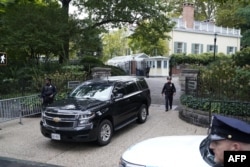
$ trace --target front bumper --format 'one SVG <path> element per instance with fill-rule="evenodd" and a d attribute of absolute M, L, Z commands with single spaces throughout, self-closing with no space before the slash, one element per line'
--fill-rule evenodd
<path fill-rule="evenodd" d="M 67 129 L 69 130 L 63 129 L 64 130 L 60 129 L 51 127 L 44 125 L 42 121 L 40 123 L 40 128 L 41 132 L 44 136 L 52 139 L 53 140 L 70 141 L 80 142 L 84 142 L 93 141 L 97 139 L 97 128 L 92 127 L 94 126 L 89 127 L 85 127 L 83 128 L 79 127 L 72 129 Z M 52 137 L 52 134 L 55 134 L 60 136 L 59 138 L 55 139 Z"/>

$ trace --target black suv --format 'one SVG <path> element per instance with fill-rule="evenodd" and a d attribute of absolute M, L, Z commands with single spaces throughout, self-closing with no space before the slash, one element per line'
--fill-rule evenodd
<path fill-rule="evenodd" d="M 147 119 L 149 113 L 148 111 L 151 101 L 150 91 L 148 87 L 147 83 L 143 77 L 129 76 L 113 76 L 105 78 L 89 80 L 76 87 L 69 95 L 67 99 L 55 102 L 49 106 L 42 112 L 42 116 L 40 124 L 41 128 L 41 132 L 44 136 L 52 139 L 52 140 L 75 141 L 96 141 L 100 145 L 107 145 L 111 139 L 114 131 L 118 130 L 123 127 L 136 120 L 140 123 L 144 123 Z"/>

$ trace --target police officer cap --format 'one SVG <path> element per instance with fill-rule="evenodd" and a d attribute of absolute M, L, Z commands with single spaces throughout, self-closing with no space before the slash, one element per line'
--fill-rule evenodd
<path fill-rule="evenodd" d="M 171 80 L 171 77 L 169 76 L 168 75 L 167 80 Z"/>
<path fill-rule="evenodd" d="M 51 79 L 47 77 L 45 80 L 46 80 L 50 82 L 51 82 Z"/>
<path fill-rule="evenodd" d="M 250 143 L 250 124 L 241 120 L 230 117 L 223 116 L 219 115 L 214 115 L 212 120 L 211 131 L 210 137 L 212 141 L 216 140 L 220 140 L 225 139 L 237 141 L 245 143 Z"/>

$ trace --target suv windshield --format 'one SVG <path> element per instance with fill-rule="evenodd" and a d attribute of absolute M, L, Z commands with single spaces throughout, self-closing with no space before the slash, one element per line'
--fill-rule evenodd
<path fill-rule="evenodd" d="M 90 83 L 92 84 L 87 84 L 81 85 L 76 88 L 70 93 L 69 97 L 82 98 L 91 98 L 103 101 L 108 100 L 109 100 L 111 96 L 111 92 L 113 87 L 111 84 L 97 83 Z"/>

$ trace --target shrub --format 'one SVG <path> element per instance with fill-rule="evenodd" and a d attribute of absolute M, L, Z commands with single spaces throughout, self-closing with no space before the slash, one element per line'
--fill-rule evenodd
<path fill-rule="evenodd" d="M 245 48 L 241 51 L 234 54 L 233 56 L 233 60 L 234 60 L 236 65 L 242 67 L 248 65 L 250 65 L 250 47 L 246 47 L 248 48 Z"/>
<path fill-rule="evenodd" d="M 250 110 L 249 103 L 247 103 L 239 101 L 226 101 L 220 100 L 222 101 L 217 100 L 217 101 L 212 99 L 206 98 L 199 98 L 189 95 L 187 95 L 183 94 L 180 98 L 181 104 L 186 106 L 189 108 L 200 110 L 207 112 L 211 112 L 212 113 L 228 115 L 237 116 L 250 116 Z"/>

